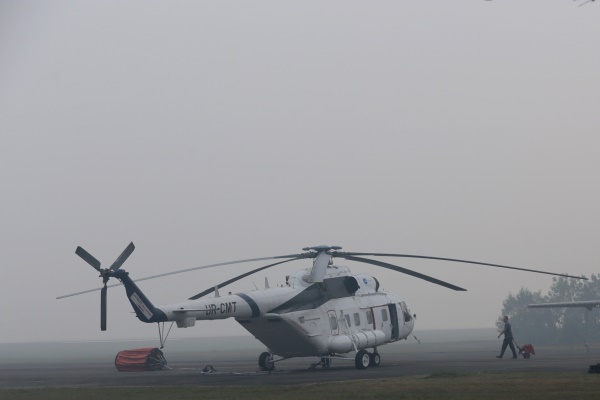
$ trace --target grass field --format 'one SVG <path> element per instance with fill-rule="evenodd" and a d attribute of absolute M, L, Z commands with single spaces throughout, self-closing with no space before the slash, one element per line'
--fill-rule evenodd
<path fill-rule="evenodd" d="M 506 400 L 533 399 L 600 399 L 600 375 L 583 373 L 486 373 L 462 374 L 440 372 L 426 376 L 416 376 L 388 379 L 344 382 L 299 386 L 225 387 L 178 387 L 116 388 L 67 388 L 45 389 L 8 389 L 0 390 L 0 400 L 62 400 L 79 399 L 92 400 L 109 399 L 113 400 L 196 399 L 268 399 L 302 400 L 319 398 L 328 400 L 367 399 L 498 399 Z"/>

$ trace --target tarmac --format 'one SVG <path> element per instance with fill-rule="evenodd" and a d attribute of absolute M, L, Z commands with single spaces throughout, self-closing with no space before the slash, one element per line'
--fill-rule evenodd
<path fill-rule="evenodd" d="M 202 357 L 202 353 L 190 353 L 186 356 L 177 356 L 172 362 L 165 351 L 170 369 L 162 371 L 136 372 L 117 372 L 111 357 L 85 357 L 64 361 L 38 363 L 33 359 L 15 363 L 4 363 L 0 359 L 0 389 L 11 388 L 101 387 L 201 386 L 303 385 L 364 379 L 380 379 L 441 373 L 531 372 L 565 372 L 588 373 L 589 365 L 600 363 L 600 350 L 590 351 L 581 347 L 536 349 L 536 354 L 527 359 L 521 356 L 517 359 L 511 359 L 510 350 L 503 360 L 496 357 L 500 342 L 473 344 L 468 343 L 426 346 L 422 348 L 407 347 L 408 351 L 403 352 L 401 347 L 393 348 L 385 346 L 379 349 L 381 356 L 381 365 L 357 371 L 353 360 L 333 360 L 330 368 L 309 368 L 311 364 L 317 362 L 317 358 L 299 358 L 282 361 L 276 364 L 276 370 L 270 373 L 259 371 L 257 367 L 258 353 L 253 357 L 254 352 L 241 352 L 237 358 L 228 353 L 223 357 L 211 352 L 210 357 Z M 202 369 L 209 363 L 217 372 L 203 374 Z"/>

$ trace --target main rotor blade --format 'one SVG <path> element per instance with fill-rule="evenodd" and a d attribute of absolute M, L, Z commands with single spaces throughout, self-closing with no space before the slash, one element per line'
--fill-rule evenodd
<path fill-rule="evenodd" d="M 301 258 L 295 258 L 275 263 L 255 269 L 251 271 L 245 273 L 223 282 L 216 286 L 220 288 L 228 285 L 241 279 L 258 272 L 271 267 L 288 262 L 293 261 L 300 259 Z M 190 300 L 194 300 L 202 297 L 214 291 L 216 289 L 213 287 L 208 289 L 189 298 Z"/>
<path fill-rule="evenodd" d="M 466 289 L 448 283 L 426 275 L 418 273 L 414 271 L 387 263 L 379 261 L 347 255 L 342 257 L 348 260 L 366 263 L 386 268 L 422 279 L 432 283 L 452 289 L 458 291 L 466 291 Z"/>
<path fill-rule="evenodd" d="M 301 259 L 306 258 L 315 258 L 317 253 L 300 253 L 302 254 L 287 255 L 249 259 L 220 263 L 213 264 L 185 269 L 161 274 L 149 276 L 133 280 L 136 282 L 153 279 L 166 276 L 198 270 L 211 268 L 228 265 L 257 261 L 269 260 L 285 258 Z M 97 291 L 103 288 L 95 288 L 56 297 L 56 299 L 60 299 Z M 108 288 L 119 286 L 122 283 L 107 285 Z"/>
<path fill-rule="evenodd" d="M 61 299 L 74 296 L 93 292 L 98 291 L 103 289 L 103 287 L 98 287 L 100 288 L 96 288 L 78 292 L 60 296 L 56 297 L 56 299 Z M 113 284 L 104 286 L 108 288 L 119 286 L 123 285 L 121 283 L 117 283 Z"/>
<path fill-rule="evenodd" d="M 106 306 L 107 308 L 107 289 L 106 284 L 101 290 L 101 329 L 102 331 L 106 331 L 106 327 L 107 311 Z"/>
<path fill-rule="evenodd" d="M 111 266 L 110 269 L 114 271 L 118 270 L 131 254 L 134 251 L 135 247 L 132 241 L 118 258 L 115 261 Z"/>
<path fill-rule="evenodd" d="M 220 266 L 230 265 L 249 262 L 268 260 L 287 258 L 299 259 L 306 258 L 314 258 L 316 255 L 316 253 L 301 253 L 303 254 L 285 255 L 281 256 L 265 257 L 250 259 L 240 260 L 228 262 L 206 265 L 207 266 L 194 267 L 177 271 L 155 275 L 142 278 L 134 280 L 137 282 L 161 277 L 203 269 L 212 268 Z"/>
<path fill-rule="evenodd" d="M 354 256 L 370 256 L 393 257 L 415 258 L 420 259 L 425 259 L 446 261 L 473 264 L 487 266 L 524 271 L 538 273 L 570 278 L 588 280 L 585 276 L 571 276 L 573 275 L 555 273 L 544 271 L 531 269 L 515 267 L 497 264 L 488 263 L 449 258 L 426 256 L 403 254 L 377 253 L 368 253 L 346 252 L 331 252 L 332 256 L 346 258 L 345 255 Z"/>
<path fill-rule="evenodd" d="M 100 268 L 101 264 L 98 260 L 85 250 L 82 247 L 78 246 L 75 252 L 80 257 L 98 271 L 100 271 Z"/>

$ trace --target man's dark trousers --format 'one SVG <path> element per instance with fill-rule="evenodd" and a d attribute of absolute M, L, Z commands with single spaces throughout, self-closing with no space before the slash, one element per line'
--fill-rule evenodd
<path fill-rule="evenodd" d="M 505 337 L 503 342 L 501 351 L 500 356 L 500 358 L 502 358 L 504 354 L 507 347 L 508 346 L 509 346 L 513 354 L 513 358 L 516 358 L 517 356 L 515 348 L 513 344 L 513 338 L 507 338 Z"/>

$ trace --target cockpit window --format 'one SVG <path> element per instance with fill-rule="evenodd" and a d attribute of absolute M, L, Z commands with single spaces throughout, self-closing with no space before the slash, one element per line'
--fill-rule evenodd
<path fill-rule="evenodd" d="M 405 322 L 411 321 L 412 320 L 412 316 L 410 314 L 405 302 L 400 302 L 399 305 L 402 310 Z"/>

